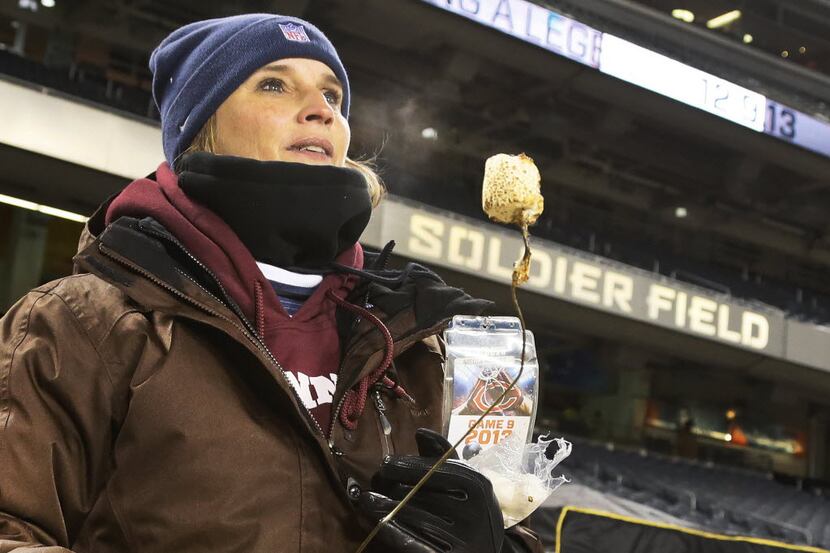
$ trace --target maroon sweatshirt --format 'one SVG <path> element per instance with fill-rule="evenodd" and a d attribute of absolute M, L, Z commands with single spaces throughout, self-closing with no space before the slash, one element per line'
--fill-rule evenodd
<path fill-rule="evenodd" d="M 339 274 L 327 275 L 293 318 L 284 311 L 274 290 L 257 266 L 253 256 L 233 231 L 218 215 L 190 199 L 178 186 L 177 177 L 166 161 L 157 168 L 155 180 L 144 178 L 132 182 L 113 200 L 106 214 L 107 225 L 122 216 L 151 217 L 161 224 L 218 277 L 222 285 L 257 329 L 269 349 L 288 374 L 303 401 L 327 435 L 331 430 L 331 404 L 341 356 L 340 344 L 335 315 L 335 304 L 325 295 L 330 289 L 342 297 L 346 297 L 356 283 L 356 277 Z M 337 262 L 359 269 L 363 269 L 363 250 L 358 243 L 338 256 Z"/>

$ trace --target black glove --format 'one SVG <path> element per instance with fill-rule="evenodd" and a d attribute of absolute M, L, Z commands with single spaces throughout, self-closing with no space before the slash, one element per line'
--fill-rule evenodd
<path fill-rule="evenodd" d="M 385 546 L 384 550 L 405 553 L 501 553 L 504 537 L 503 518 L 490 481 L 475 470 L 458 461 L 454 452 L 453 457 L 441 466 L 403 509 L 375 536 L 375 541 Z M 359 508 L 374 521 L 381 519 L 395 508 L 399 502 L 431 467 L 435 461 L 452 446 L 437 432 L 421 428 L 415 433 L 420 456 L 395 456 L 386 458 L 372 481 L 373 491 L 362 493 L 358 500 Z"/>
<path fill-rule="evenodd" d="M 543 546 L 538 536 L 533 532 L 520 524 L 513 526 L 505 531 L 505 536 L 501 552 L 499 553 L 543 553 Z"/>

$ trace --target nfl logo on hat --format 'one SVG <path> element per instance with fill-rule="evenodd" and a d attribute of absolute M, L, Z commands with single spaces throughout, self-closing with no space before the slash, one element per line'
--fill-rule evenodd
<path fill-rule="evenodd" d="M 305 29 L 300 25 L 290 23 L 286 24 L 279 24 L 280 29 L 287 40 L 298 42 L 310 42 L 310 40 L 306 33 Z"/>

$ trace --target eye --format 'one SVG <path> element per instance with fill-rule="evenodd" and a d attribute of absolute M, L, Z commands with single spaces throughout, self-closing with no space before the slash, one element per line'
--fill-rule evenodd
<path fill-rule="evenodd" d="M 274 78 L 265 79 L 259 83 L 259 89 L 270 92 L 280 92 L 280 93 L 285 91 L 285 84 L 282 80 Z"/>
<path fill-rule="evenodd" d="M 342 98 L 342 94 L 338 91 L 334 90 L 324 90 L 324 95 L 326 99 L 329 104 L 335 107 L 339 107 Z"/>

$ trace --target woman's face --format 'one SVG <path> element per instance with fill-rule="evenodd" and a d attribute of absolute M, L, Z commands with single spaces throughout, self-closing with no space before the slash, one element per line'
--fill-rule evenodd
<path fill-rule="evenodd" d="M 290 58 L 276 61 L 259 69 L 225 100 L 216 113 L 216 154 L 251 158 L 263 161 L 282 161 L 321 165 L 344 166 L 350 140 L 350 127 L 340 111 L 343 87 L 330 68 L 324 63 L 311 59 Z"/>

